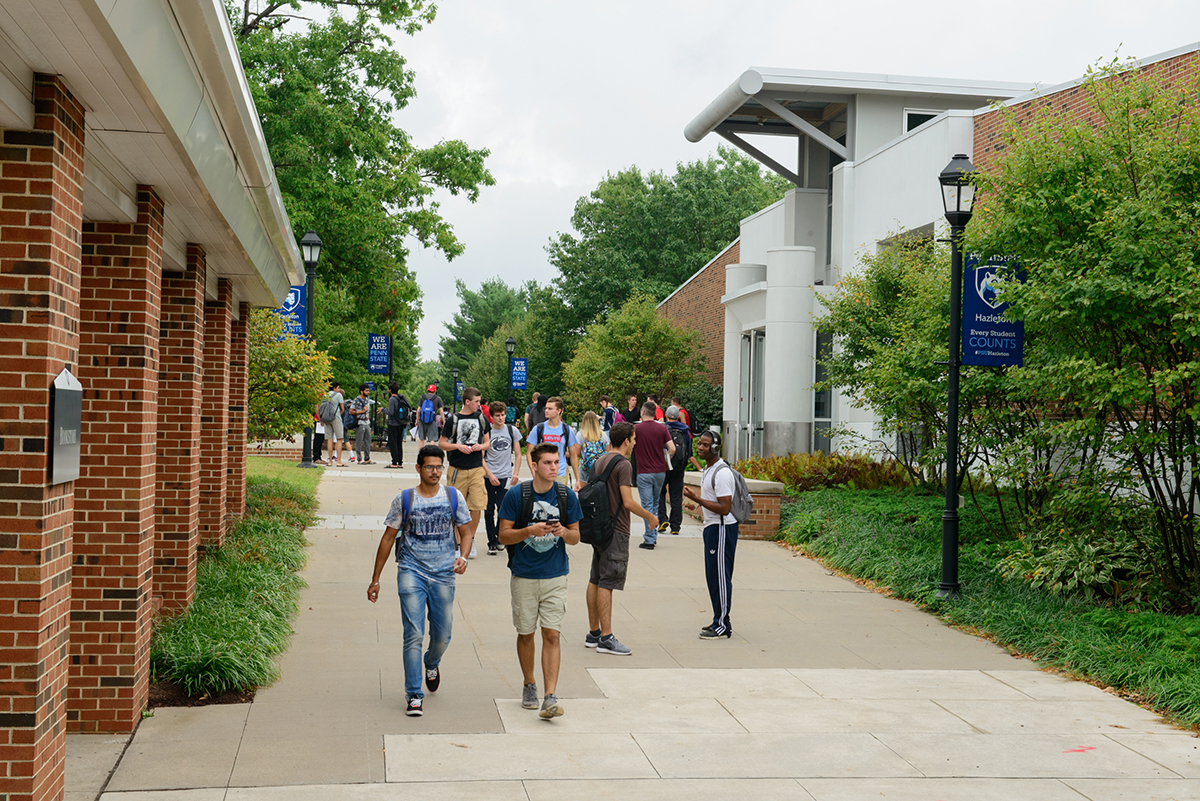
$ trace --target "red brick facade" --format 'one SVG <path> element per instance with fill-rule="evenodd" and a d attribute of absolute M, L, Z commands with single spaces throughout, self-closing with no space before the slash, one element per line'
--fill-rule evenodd
<path fill-rule="evenodd" d="M 193 599 L 195 585 L 199 531 L 201 432 L 200 410 L 203 399 L 203 352 L 206 262 L 204 249 L 194 243 L 188 247 L 186 272 L 163 275 L 159 341 L 160 355 L 154 571 L 154 595 L 166 610 L 182 609 Z"/>
<path fill-rule="evenodd" d="M 151 187 L 138 186 L 138 217 L 135 223 L 84 222 L 81 291 L 79 377 L 84 386 L 81 473 L 75 488 L 74 566 L 72 575 L 71 660 L 68 714 L 69 730 L 89 733 L 133 731 L 148 693 L 148 654 L 152 608 L 150 596 L 154 524 L 155 465 L 158 406 L 158 347 L 162 253 L 163 203 Z"/>
<path fill-rule="evenodd" d="M 1009 113 L 1018 124 L 1026 123 L 1036 114 L 1044 109 L 1056 110 L 1082 122 L 1097 126 L 1104 122 L 1091 103 L 1086 89 L 1078 84 L 1051 94 L 1044 95 L 1007 107 Z M 976 167 L 983 169 L 993 166 L 1003 149 L 1002 138 L 1007 115 L 997 110 L 975 116 L 972 161 Z M 1200 52 L 1192 51 L 1143 66 L 1139 72 L 1160 77 L 1170 85 L 1184 85 L 1195 86 L 1200 77 Z"/>
<path fill-rule="evenodd" d="M 78 340 L 80 248 L 84 153 L 84 111 L 55 76 L 36 75 L 33 88 L 35 120 L 33 131 L 3 131 L 0 149 L 0 324 L 0 382 L 5 400 L 0 406 L 0 760 L 0 797 L 12 801 L 38 801 L 61 798 L 65 742 L 74 483 L 48 484 L 48 458 L 50 386 L 62 368 L 76 363 Z"/>
<path fill-rule="evenodd" d="M 659 316 L 666 317 L 682 327 L 698 332 L 702 340 L 701 349 L 705 359 L 706 369 L 704 377 L 712 384 L 720 387 L 723 383 L 724 333 L 724 309 L 720 299 L 725 293 L 725 266 L 740 262 L 740 240 L 735 240 L 710 263 L 658 306 L 657 312 Z"/>
<path fill-rule="evenodd" d="M 223 543 L 227 523 L 228 434 L 232 299 L 231 284 L 225 278 L 218 281 L 218 300 L 205 303 L 204 368 L 204 393 L 201 406 L 200 505 L 199 535 L 202 546 L 218 546 Z"/>

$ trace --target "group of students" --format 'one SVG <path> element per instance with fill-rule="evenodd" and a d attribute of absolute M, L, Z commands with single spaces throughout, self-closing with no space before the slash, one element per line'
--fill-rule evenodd
<path fill-rule="evenodd" d="M 560 635 L 567 608 L 569 561 L 566 547 L 580 542 L 580 523 L 593 532 L 597 515 L 607 516 L 607 540 L 591 539 L 592 554 L 586 597 L 590 627 L 584 645 L 605 654 L 628 655 L 633 651 L 614 636 L 611 622 L 612 592 L 624 588 L 628 565 L 631 515 L 644 519 L 648 531 L 658 532 L 660 523 L 645 495 L 636 463 L 639 437 L 648 437 L 661 457 L 676 450 L 669 433 L 663 442 L 652 402 L 640 407 L 638 424 L 616 419 L 604 430 L 597 414 L 590 412 L 605 448 L 586 468 L 587 478 L 580 477 L 581 436 L 562 420 L 563 401 L 554 396 L 541 403 L 546 419 L 534 421 L 526 436 L 530 481 L 520 482 L 520 432 L 505 420 L 507 406 L 493 402 L 483 414 L 478 389 L 466 388 L 460 412 L 447 413 L 436 444 L 423 444 L 417 455 L 418 487 L 396 495 L 385 521 L 366 598 L 378 601 L 382 571 L 394 554 L 403 623 L 406 715 L 422 716 L 424 691 L 436 692 L 442 679 L 440 664 L 451 637 L 456 576 L 466 573 L 480 516 L 487 511 L 489 554 L 507 550 L 513 623 L 517 633 L 516 649 L 523 679 L 522 706 L 549 720 L 564 713 L 556 693 L 561 655 Z M 733 478 L 720 456 L 720 434 L 706 430 L 696 442 L 696 454 L 705 462 L 700 491 L 687 486 L 681 493 L 702 507 L 706 570 L 714 620 L 699 633 L 703 639 L 730 638 L 731 579 L 738 529 L 732 510 Z M 540 703 L 534 669 L 538 629 L 541 633 L 543 696 Z M 678 408 L 670 407 L 663 417 L 678 420 Z M 585 520 L 581 494 L 592 517 Z M 592 427 L 587 414 L 580 431 Z M 424 648 L 427 617 L 430 643 Z"/>

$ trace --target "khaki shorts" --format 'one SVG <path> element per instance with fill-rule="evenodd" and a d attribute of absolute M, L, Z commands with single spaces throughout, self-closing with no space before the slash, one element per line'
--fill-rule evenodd
<path fill-rule="evenodd" d="M 486 509 L 488 504 L 487 497 L 485 471 L 483 467 L 468 469 L 449 467 L 447 471 L 448 477 L 448 485 L 457 488 L 464 496 L 467 502 L 468 509 L 472 511 L 481 511 Z"/>
<path fill-rule="evenodd" d="M 513 576 L 510 580 L 511 601 L 514 625 L 519 635 L 529 635 L 535 633 L 540 622 L 541 628 L 560 631 L 565 617 L 567 597 L 567 576 L 545 579 L 530 579 Z"/>
<path fill-rule="evenodd" d="M 333 440 L 342 440 L 344 436 L 344 424 L 340 415 L 337 415 L 331 423 L 326 423 L 327 435 L 330 433 L 330 429 L 332 429 Z"/>
<path fill-rule="evenodd" d="M 603 549 L 593 549 L 589 579 L 589 583 L 606 590 L 623 590 L 626 578 L 629 554 L 629 536 L 615 532 Z"/>

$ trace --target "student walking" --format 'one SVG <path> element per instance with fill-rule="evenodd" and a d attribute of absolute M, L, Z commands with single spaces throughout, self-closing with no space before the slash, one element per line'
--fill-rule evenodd
<path fill-rule="evenodd" d="M 732 512 L 732 499 L 735 488 L 733 472 L 720 456 L 720 435 L 712 430 L 701 434 L 696 446 L 697 453 L 707 466 L 701 477 L 701 490 L 698 494 L 693 487 L 684 487 L 684 495 L 702 506 L 705 573 L 713 611 L 713 622 L 702 629 L 699 636 L 704 639 L 729 638 L 732 632 L 730 618 L 732 578 L 738 533 L 738 523 Z"/>
<path fill-rule="evenodd" d="M 594 412 L 590 411 L 585 412 L 581 421 L 579 433 L 580 449 L 578 472 L 579 479 L 576 485 L 576 492 L 582 490 L 583 486 L 590 481 L 593 475 L 593 465 L 608 451 L 609 435 L 602 430 L 599 417 Z"/>
<path fill-rule="evenodd" d="M 499 530 L 497 517 L 500 506 L 509 488 L 519 483 L 521 435 L 514 425 L 506 423 L 507 406 L 504 402 L 493 401 L 488 408 L 492 423 L 489 446 L 484 456 L 487 499 L 487 506 L 484 516 L 489 555 L 496 555 L 500 549 L 498 534 Z"/>
<path fill-rule="evenodd" d="M 439 419 L 442 413 L 443 401 L 437 394 L 437 386 L 431 383 L 418 402 L 416 410 L 416 435 L 418 443 L 418 449 L 423 448 L 426 442 L 437 443 L 441 426 Z"/>
<path fill-rule="evenodd" d="M 508 491 L 501 506 L 499 540 L 501 544 L 512 545 L 510 590 L 514 625 L 517 632 L 517 652 L 523 678 L 522 706 L 527 709 L 538 709 L 538 691 L 534 673 L 536 644 L 535 635 L 540 625 L 542 636 L 542 669 L 545 694 L 539 715 L 544 719 L 562 716 L 563 708 L 556 695 L 561 656 L 560 634 L 567 607 L 567 578 L 570 565 L 565 547 L 579 542 L 578 524 L 583 516 L 575 492 L 557 480 L 559 472 L 559 449 L 555 444 L 544 442 L 532 448 L 533 478 Z"/>
<path fill-rule="evenodd" d="M 373 402 L 369 397 L 370 386 L 364 382 L 359 388 L 359 395 L 351 401 L 349 413 L 354 421 L 355 441 L 354 451 L 357 455 L 359 464 L 372 464 L 370 448 L 371 444 L 371 437 L 370 406 Z"/>
<path fill-rule="evenodd" d="M 372 604 L 378 601 L 381 574 L 394 546 L 403 628 L 403 662 L 407 716 L 423 716 L 422 677 L 429 692 L 437 692 L 441 682 L 440 661 L 451 639 L 455 578 L 467 570 L 467 556 L 473 537 L 466 501 L 456 489 L 440 487 L 444 454 L 435 445 L 422 447 L 416 459 L 420 483 L 415 489 L 402 491 L 392 502 L 377 551 L 371 583 L 367 590 L 367 598 Z M 429 623 L 429 646 L 422 659 L 426 617 Z M 460 541 L 456 545 L 455 530 Z"/>
<path fill-rule="evenodd" d="M 642 406 L 640 422 L 636 425 L 637 439 L 634 449 L 634 454 L 637 470 L 636 480 L 641 504 L 645 509 L 656 509 L 665 479 L 666 467 L 666 455 L 674 455 L 675 447 L 666 425 L 653 419 L 657 405 L 649 400 Z M 653 551 L 657 540 L 657 527 L 652 528 L 647 521 L 645 525 L 644 539 L 639 548 Z"/>
<path fill-rule="evenodd" d="M 602 395 L 599 400 L 599 404 L 601 408 L 600 419 L 601 430 L 608 433 L 617 420 L 617 411 L 615 407 L 611 405 L 610 400 L 608 395 Z"/>
<path fill-rule="evenodd" d="M 480 410 L 480 391 L 473 387 L 466 387 L 463 393 L 463 407 L 459 413 L 447 413 L 445 419 L 438 445 L 448 452 L 450 468 L 447 483 L 459 489 L 464 495 L 471 513 L 471 530 L 474 537 L 483 512 L 487 506 L 487 492 L 483 460 L 490 443 L 490 422 Z M 468 555 L 475 559 L 476 552 L 473 548 Z"/>
<path fill-rule="evenodd" d="M 682 513 L 683 487 L 686 469 L 689 463 L 699 471 L 703 468 L 693 455 L 692 439 L 690 429 L 681 419 L 681 411 L 677 406 L 673 405 L 666 409 L 666 424 L 675 447 L 670 468 L 666 471 L 656 510 L 661 522 L 657 529 L 661 534 L 669 529 L 672 535 L 679 535 L 682 523 Z M 667 509 L 669 500 L 670 507 L 669 518 Z"/>
<path fill-rule="evenodd" d="M 561 397 L 555 396 L 547 399 L 544 407 L 545 420 L 535 425 L 528 435 L 526 441 L 531 446 L 543 443 L 555 444 L 559 451 L 560 459 L 558 480 L 569 485 L 577 483 L 578 473 L 578 459 L 581 448 L 576 432 L 562 418 L 564 403 Z M 528 456 L 530 472 L 533 473 L 532 449 Z"/>
<path fill-rule="evenodd" d="M 387 436 L 391 459 L 388 468 L 398 469 L 403 467 L 403 450 L 404 432 L 410 411 L 410 404 L 407 398 L 399 392 L 399 386 L 395 381 L 388 383 L 390 395 L 387 410 Z"/>

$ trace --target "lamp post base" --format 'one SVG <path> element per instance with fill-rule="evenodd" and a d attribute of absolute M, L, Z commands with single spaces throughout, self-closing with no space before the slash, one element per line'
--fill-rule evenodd
<path fill-rule="evenodd" d="M 319 466 L 312 462 L 312 449 L 313 427 L 305 427 L 302 449 L 302 461 L 295 466 L 302 468 L 314 468 Z"/>

